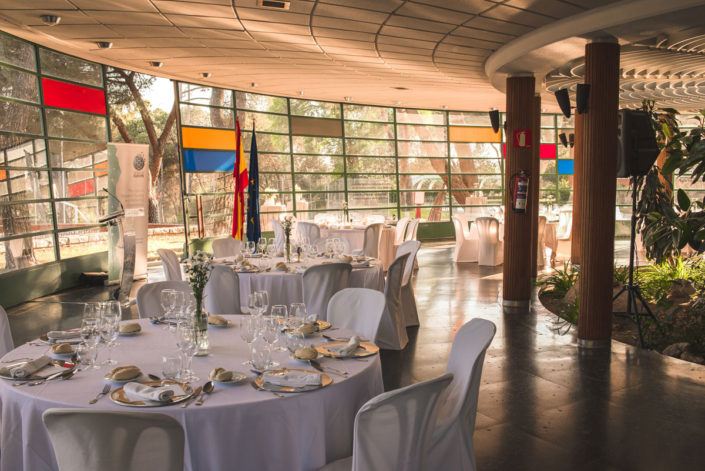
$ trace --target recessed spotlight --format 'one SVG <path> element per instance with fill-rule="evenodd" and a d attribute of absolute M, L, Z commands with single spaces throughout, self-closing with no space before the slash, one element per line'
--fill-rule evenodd
<path fill-rule="evenodd" d="M 150 60 L 149 65 L 153 67 L 157 67 L 157 68 L 162 66 L 163 64 L 162 62 L 156 61 L 151 61 Z"/>
<path fill-rule="evenodd" d="M 201 74 L 203 78 L 209 78 L 211 77 L 211 73 L 205 72 Z"/>
<path fill-rule="evenodd" d="M 344 98 L 346 102 L 351 102 L 353 99 L 354 98 L 350 96 L 347 96 L 345 97 Z"/>
<path fill-rule="evenodd" d="M 112 48 L 113 43 L 112 42 L 104 41 L 99 41 L 95 43 L 97 44 L 97 46 L 102 49 L 107 49 Z"/>
<path fill-rule="evenodd" d="M 409 88 L 402 86 L 396 86 L 391 88 L 394 88 L 392 89 L 401 90 L 409 90 Z"/>
<path fill-rule="evenodd" d="M 447 110 L 448 108 L 448 106 L 446 105 L 442 105 L 442 109 Z"/>
<path fill-rule="evenodd" d="M 61 17 L 57 15 L 41 15 L 40 18 L 42 22 L 49 26 L 54 26 L 59 24 L 61 20 Z"/>
<path fill-rule="evenodd" d="M 301 96 L 304 96 L 305 94 L 306 93 L 302 90 L 297 93 Z"/>
<path fill-rule="evenodd" d="M 395 105 L 399 106 L 403 103 L 400 101 L 395 101 L 395 103 L 394 101 Z"/>
<path fill-rule="evenodd" d="M 252 88 L 256 88 L 258 87 L 258 83 L 256 82 L 252 82 L 251 85 Z"/>

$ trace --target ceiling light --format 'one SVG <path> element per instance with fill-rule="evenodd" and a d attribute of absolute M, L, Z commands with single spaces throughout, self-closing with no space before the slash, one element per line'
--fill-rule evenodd
<path fill-rule="evenodd" d="M 54 26 L 59 24 L 61 20 L 61 17 L 57 15 L 41 15 L 40 18 L 44 24 L 51 26 Z"/>
<path fill-rule="evenodd" d="M 346 102 L 351 102 L 353 99 L 354 98 L 350 96 L 347 96 L 345 97 L 344 98 Z"/>
<path fill-rule="evenodd" d="M 305 94 L 306 93 L 302 90 L 303 91 L 299 91 L 298 93 L 300 96 L 304 96 Z"/>
<path fill-rule="evenodd" d="M 156 61 L 151 61 L 149 62 L 150 66 L 155 67 L 160 67 L 164 64 L 162 62 Z"/>
<path fill-rule="evenodd" d="M 256 82 L 252 82 L 251 85 L 252 88 L 256 88 L 258 87 L 258 83 Z"/>
<path fill-rule="evenodd" d="M 402 86 L 396 86 L 391 88 L 394 88 L 392 89 L 401 90 L 410 90 L 406 87 Z"/>
<path fill-rule="evenodd" d="M 209 78 L 211 77 L 211 73 L 205 72 L 201 74 L 203 78 Z"/>
<path fill-rule="evenodd" d="M 286 0 L 257 0 L 257 5 L 261 7 L 278 9 L 283 10 L 290 10 L 290 1 Z"/>
<path fill-rule="evenodd" d="M 104 41 L 99 41 L 95 43 L 97 44 L 97 46 L 102 49 L 107 49 L 112 48 L 113 43 L 112 42 Z"/>

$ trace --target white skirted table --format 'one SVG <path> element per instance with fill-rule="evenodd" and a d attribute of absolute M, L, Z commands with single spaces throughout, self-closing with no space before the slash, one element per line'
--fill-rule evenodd
<path fill-rule="evenodd" d="M 352 226 L 348 228 L 330 227 L 323 226 L 321 229 L 321 238 L 343 238 L 349 241 L 352 252 L 363 249 L 365 226 Z M 384 226 L 380 234 L 380 240 L 378 250 L 378 258 L 382 261 L 383 269 L 386 271 L 395 257 L 395 249 L 394 244 L 396 232 L 394 227 L 388 226 Z"/>
<path fill-rule="evenodd" d="M 263 471 L 296 470 L 314 470 L 333 460 L 352 454 L 353 428 L 356 411 L 369 399 L 383 392 L 380 358 L 376 355 L 366 361 L 323 359 L 322 364 L 349 372 L 348 378 L 332 375 L 333 385 L 314 391 L 290 394 L 280 398 L 270 392 L 256 390 L 248 383 L 230 386 L 218 386 L 201 407 L 192 405 L 184 409 L 177 404 L 163 407 L 137 409 L 120 406 L 106 396 L 93 405 L 87 403 L 103 387 L 107 366 L 97 370 L 80 371 L 69 381 L 55 380 L 36 387 L 25 386 L 13 387 L 10 380 L 0 380 L 0 397 L 2 404 L 2 435 L 0 461 L 1 470 L 58 470 L 49 438 L 41 418 L 43 412 L 50 408 L 81 407 L 102 410 L 126 410 L 164 413 L 176 418 L 184 427 L 186 435 L 185 469 L 194 471 L 243 470 Z M 121 365 L 136 365 L 145 373 L 161 374 L 161 356 L 176 353 L 175 336 L 161 327 L 152 325 L 146 320 L 139 320 L 144 331 L 135 337 L 119 337 L 120 346 L 114 349 L 113 356 Z M 202 385 L 211 370 L 217 367 L 241 371 L 255 377 L 242 362 L 249 357 L 248 347 L 239 337 L 239 316 L 225 316 L 235 323 L 234 327 L 209 329 L 211 352 L 210 356 L 193 358 L 193 368 Z M 49 347 L 26 344 L 6 354 L 3 360 L 30 356 L 35 358 L 46 352 Z M 284 367 L 301 368 L 306 366 L 289 358 L 287 353 L 275 352 L 273 358 Z M 339 336 L 351 334 L 342 329 L 332 331 Z M 314 344 L 324 343 L 323 339 L 317 336 L 311 339 Z"/>
<path fill-rule="evenodd" d="M 293 263 L 287 264 L 298 271 L 291 273 L 273 271 L 254 273 L 237 272 L 240 284 L 240 298 L 243 305 L 247 303 L 247 294 L 257 290 L 267 290 L 270 297 L 270 305 L 279 304 L 289 305 L 296 302 L 303 302 L 303 270 L 308 266 L 334 261 L 334 260 L 320 258 L 302 263 Z M 356 268 L 354 263 L 350 279 L 350 287 L 367 288 L 384 292 L 384 276 L 382 264 L 378 261 L 372 261 L 369 267 Z M 282 261 L 282 258 L 275 258 L 274 261 Z M 259 261 L 253 261 L 253 263 L 268 263 Z"/>

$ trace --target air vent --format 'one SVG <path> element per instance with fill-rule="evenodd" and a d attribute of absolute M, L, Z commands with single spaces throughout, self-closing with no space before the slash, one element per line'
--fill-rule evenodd
<path fill-rule="evenodd" d="M 262 7 L 269 8 L 284 10 L 289 10 L 290 6 L 290 1 L 280 0 L 257 0 L 257 4 Z"/>

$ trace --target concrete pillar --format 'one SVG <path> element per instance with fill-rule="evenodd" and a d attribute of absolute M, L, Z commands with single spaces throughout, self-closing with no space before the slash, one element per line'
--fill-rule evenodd
<path fill-rule="evenodd" d="M 571 248 L 571 262 L 579 265 L 580 261 L 581 233 L 580 235 L 582 216 L 581 207 L 583 195 L 583 187 L 582 183 L 583 173 L 583 137 L 584 133 L 583 124 L 583 120 L 584 114 L 577 114 L 577 111 L 574 117 L 574 141 L 573 158 L 574 162 L 573 185 L 573 213 L 571 235 L 572 235 Z"/>
<path fill-rule="evenodd" d="M 587 348 L 609 346 L 612 322 L 612 294 L 616 183 L 618 94 L 619 90 L 619 63 L 620 47 L 616 42 L 594 42 L 586 45 L 585 64 L 585 83 L 590 85 L 588 108 L 583 118 L 583 142 L 581 191 L 583 196 L 581 200 L 580 257 L 580 274 L 578 340 L 580 346 Z"/>
<path fill-rule="evenodd" d="M 540 143 L 541 121 L 541 97 L 537 93 L 534 98 L 534 105 L 533 116 L 534 120 L 532 130 L 532 149 L 530 179 L 530 199 L 528 208 L 530 213 L 532 242 L 531 245 L 531 276 L 534 281 L 538 274 L 537 260 L 538 258 L 538 227 L 539 205 L 540 164 Z"/>
<path fill-rule="evenodd" d="M 532 246 L 530 204 L 530 194 L 527 203 L 527 212 L 521 213 L 512 211 L 512 198 L 510 189 L 513 177 L 521 171 L 531 174 L 532 168 L 535 86 L 534 76 L 512 76 L 507 79 L 506 96 L 506 137 L 507 153 L 505 161 L 504 248 L 503 281 L 503 307 L 510 309 L 528 309 L 531 293 L 531 250 Z M 523 146 L 515 145 L 515 131 L 519 133 L 524 132 L 522 142 Z M 533 134 L 530 138 L 527 133 Z"/>

